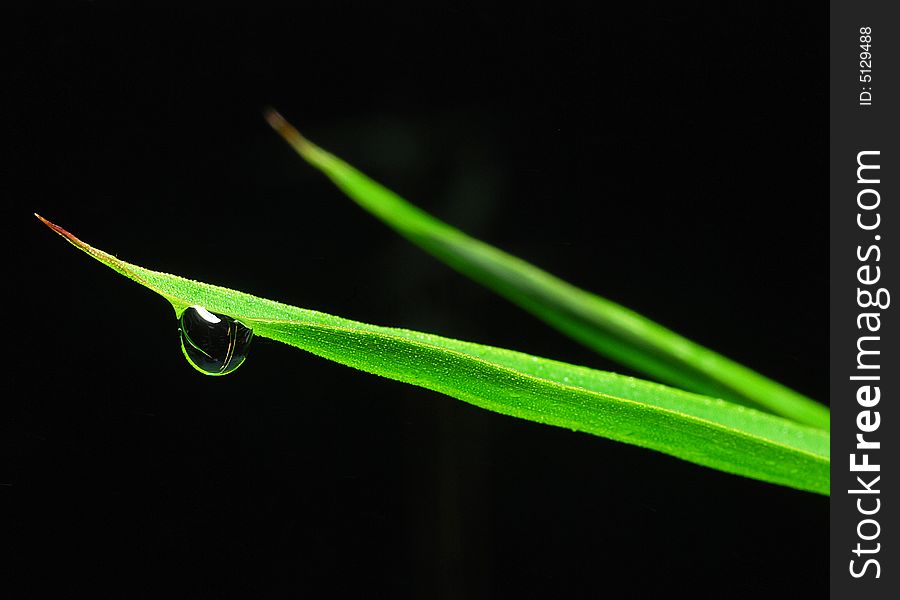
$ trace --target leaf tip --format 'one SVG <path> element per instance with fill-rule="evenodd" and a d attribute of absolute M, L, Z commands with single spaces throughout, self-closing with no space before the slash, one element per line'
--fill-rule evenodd
<path fill-rule="evenodd" d="M 95 249 L 78 238 L 67 230 L 43 217 L 37 213 L 34 213 L 37 218 L 49 228 L 56 233 L 78 248 L 96 257 L 101 255 L 105 255 L 105 253 Z"/>
<path fill-rule="evenodd" d="M 34 215 L 43 223 L 52 230 L 58 234 L 64 237 L 70 241 L 77 242 L 77 238 L 73 235 L 63 228 L 53 223 L 39 214 L 35 212 Z"/>
<path fill-rule="evenodd" d="M 278 111 L 271 107 L 266 107 L 263 111 L 263 115 L 268 124 L 290 144 L 301 153 L 310 148 L 310 143 L 300 134 L 298 130 L 287 121 Z"/>

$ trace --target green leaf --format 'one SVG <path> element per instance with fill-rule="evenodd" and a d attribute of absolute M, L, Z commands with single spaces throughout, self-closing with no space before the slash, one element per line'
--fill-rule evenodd
<path fill-rule="evenodd" d="M 830 429 L 830 411 L 826 406 L 692 341 L 621 305 L 576 287 L 516 257 L 469 236 L 419 209 L 341 160 L 308 141 L 278 113 L 266 111 L 267 122 L 307 161 L 326 175 L 355 202 L 408 239 L 461 273 L 493 290 L 573 338 L 598 352 L 661 381 L 700 393 L 759 408 L 818 428 Z"/>
<path fill-rule="evenodd" d="M 252 295 L 132 265 L 80 241 L 64 229 L 40 217 L 43 222 L 80 249 L 111 268 L 167 298 L 179 316 L 187 307 L 199 305 L 212 312 L 228 315 L 253 329 L 254 334 L 276 340 L 357 369 L 430 389 L 503 414 L 593 434 L 658 451 L 711 468 L 821 494 L 829 494 L 829 433 L 746 407 L 636 379 L 507 350 L 401 329 L 375 326 L 259 298 Z"/>

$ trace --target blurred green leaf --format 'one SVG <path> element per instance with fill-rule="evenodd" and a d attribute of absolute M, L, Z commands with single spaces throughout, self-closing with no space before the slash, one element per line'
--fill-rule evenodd
<path fill-rule="evenodd" d="M 802 423 L 827 430 L 830 426 L 830 411 L 826 406 L 688 339 L 621 305 L 576 287 L 518 258 L 472 237 L 424 212 L 338 158 L 308 141 L 278 113 L 266 111 L 267 122 L 307 161 L 326 175 L 356 203 L 408 239 L 461 273 L 493 290 L 578 341 L 600 353 L 663 382 L 703 394 L 762 409 Z"/>

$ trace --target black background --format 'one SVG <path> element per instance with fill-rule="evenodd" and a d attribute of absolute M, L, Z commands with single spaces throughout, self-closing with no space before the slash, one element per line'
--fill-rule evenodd
<path fill-rule="evenodd" d="M 138 264 L 371 323 L 412 328 L 626 373 L 424 254 L 355 206 L 289 149 L 261 119 L 261 109 L 272 104 L 312 139 L 441 218 L 585 288 L 612 298 L 815 398 L 827 400 L 827 8 L 661 3 L 629 8 L 487 10 L 436 4 L 427 9 L 258 7 L 238 13 L 217 8 L 148 13 L 96 1 L 19 15 L 4 24 L 8 171 L 2 200 L 6 233 L 6 346 L 13 356 L 5 371 L 1 537 L 16 559 L 4 563 L 32 595 L 50 587 L 132 597 L 286 596 L 301 593 L 371 597 L 653 597 L 682 589 L 705 595 L 792 597 L 827 593 L 828 498 L 712 471 L 661 454 L 493 414 L 427 391 L 350 370 L 274 342 L 258 341 L 242 369 L 223 378 L 204 377 L 188 367 L 179 350 L 174 315 L 165 301 L 76 252 L 32 217 L 35 210 L 92 244 Z"/>

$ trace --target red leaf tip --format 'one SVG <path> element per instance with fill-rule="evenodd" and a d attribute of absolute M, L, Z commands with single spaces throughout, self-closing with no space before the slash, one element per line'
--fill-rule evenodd
<path fill-rule="evenodd" d="M 263 112 L 263 115 L 268 124 L 277 132 L 289 143 L 297 147 L 303 147 L 308 145 L 307 141 L 278 111 L 270 107 L 266 107 Z"/>
<path fill-rule="evenodd" d="M 42 222 L 52 230 L 78 246 L 82 246 L 85 245 L 72 234 L 63 228 L 53 223 L 35 212 L 34 215 Z"/>

